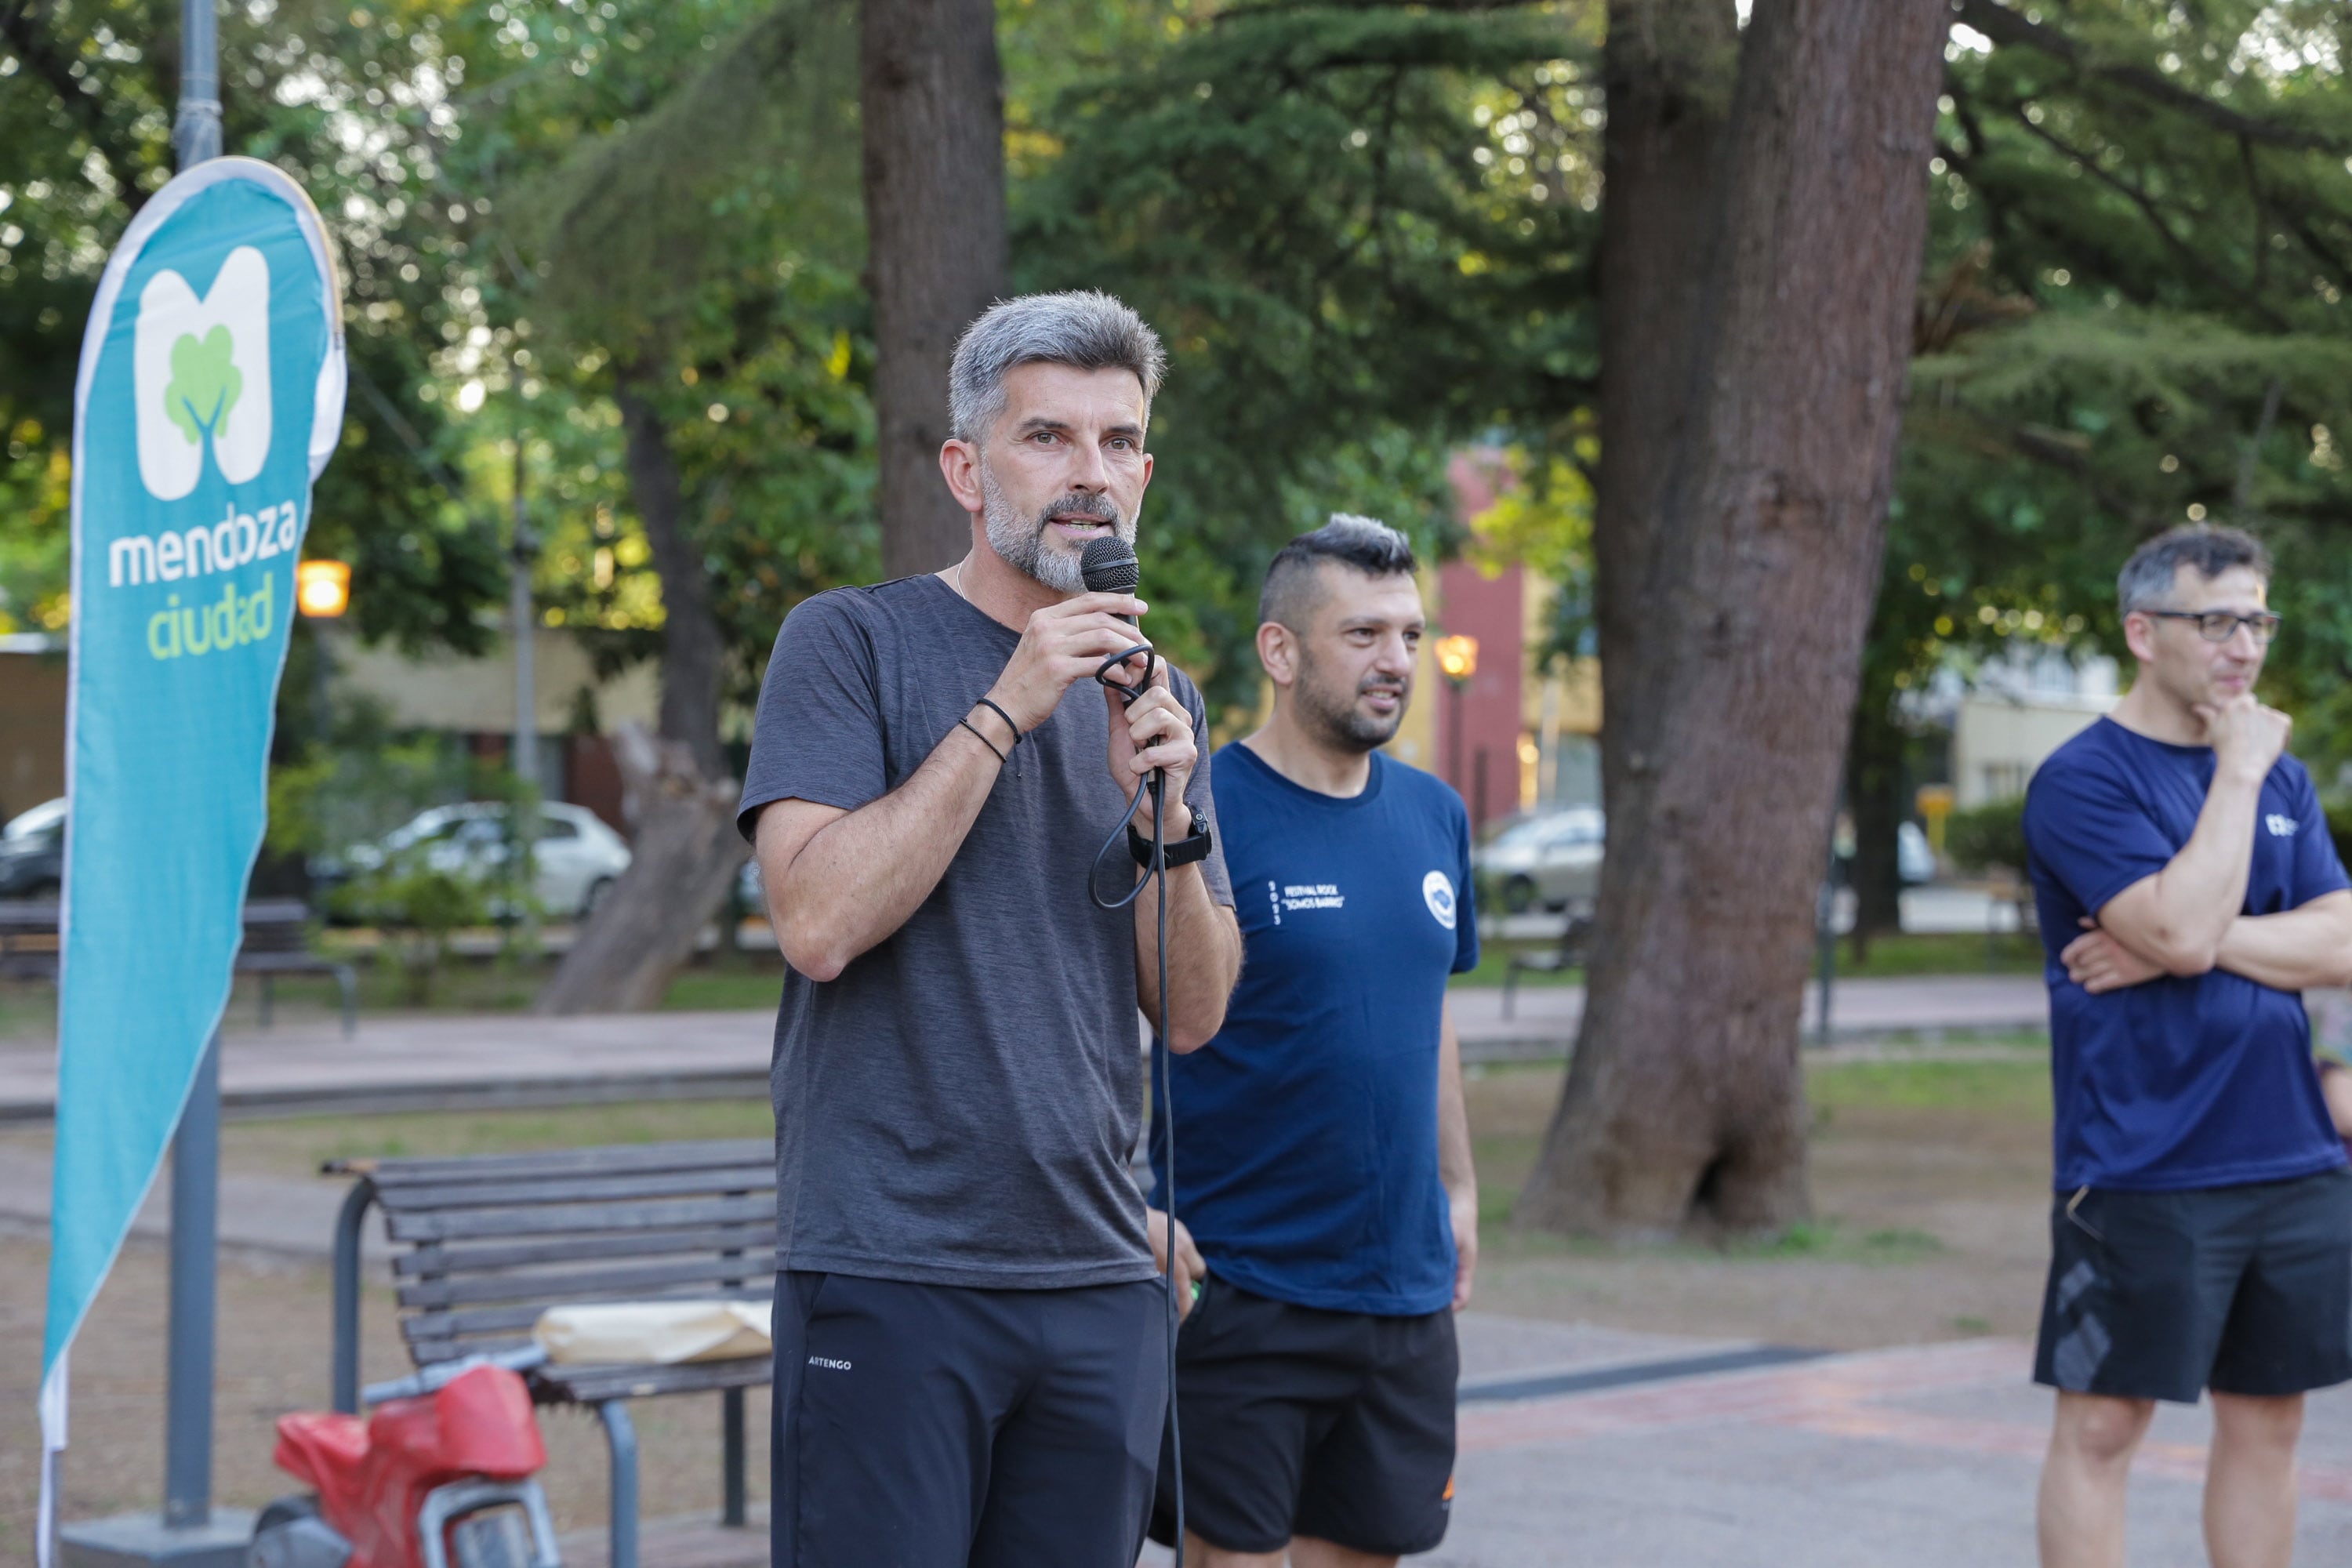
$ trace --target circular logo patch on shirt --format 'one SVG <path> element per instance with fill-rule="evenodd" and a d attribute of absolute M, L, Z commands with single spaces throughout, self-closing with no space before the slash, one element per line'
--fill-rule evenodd
<path fill-rule="evenodd" d="M 1455 929 L 1456 914 L 1456 898 L 1454 889 L 1448 877 L 1442 871 L 1431 870 L 1424 879 L 1422 890 L 1430 911 L 1441 926 L 1449 931 Z"/>

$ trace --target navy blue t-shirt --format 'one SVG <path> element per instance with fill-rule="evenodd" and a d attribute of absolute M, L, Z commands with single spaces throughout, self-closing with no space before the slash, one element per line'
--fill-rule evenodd
<path fill-rule="evenodd" d="M 1450 1306 L 1456 1264 L 1448 1205 L 1439 1174 L 1437 1117 L 1441 1016 L 1448 974 L 1475 967 L 1478 956 L 1466 814 L 1459 795 L 1434 777 L 1374 752 L 1367 788 L 1352 799 L 1329 796 L 1293 784 L 1238 742 L 1217 752 L 1212 772 L 1217 820 L 1244 942 L 1244 963 L 1221 1032 L 1199 1050 L 1173 1061 L 1178 1216 L 1190 1228 L 1213 1274 L 1261 1295 L 1312 1308 L 1388 1315 L 1426 1314 Z M 1152 1138 L 1156 1206 L 1168 1191 L 1158 1114 Z"/>
<path fill-rule="evenodd" d="M 2056 1187 L 2063 1192 L 2088 1186 L 2158 1192 L 2282 1180 L 2346 1164 L 2346 1149 L 2333 1132 L 2312 1060 L 2308 1018 L 2301 996 L 2218 968 L 2192 978 L 2166 976 L 2095 996 L 2069 980 L 2058 955 L 2082 931 L 2078 921 L 2165 866 L 2189 840 L 2216 768 L 2211 749 L 2159 742 L 2104 718 L 2068 741 L 2043 763 L 2030 784 L 2023 819 L 2051 994 Z M 2307 772 L 2294 757 L 2281 756 L 2262 786 L 2243 915 L 2264 916 L 2294 910 L 2349 884 Z"/>

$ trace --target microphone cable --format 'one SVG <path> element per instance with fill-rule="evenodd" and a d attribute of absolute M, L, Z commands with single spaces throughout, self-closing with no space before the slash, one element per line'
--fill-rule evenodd
<path fill-rule="evenodd" d="M 1154 1091 L 1162 1123 L 1162 1153 L 1166 1178 L 1167 1262 L 1162 1277 L 1165 1310 L 1168 1388 L 1167 1423 L 1171 1463 L 1174 1568 L 1183 1568 L 1185 1558 L 1185 1522 L 1181 1430 L 1177 1394 L 1177 1350 L 1181 1321 L 1174 1283 L 1177 1257 L 1174 1118 L 1169 1021 L 1168 897 L 1164 835 L 1164 769 L 1156 768 L 1139 783 L 1125 812 L 1088 867 L 1088 893 L 1097 907 L 1110 911 L 1131 907 L 1148 887 L 1156 887 L 1158 1001 L 1157 1037 L 1158 1079 Z M 1105 900 L 1097 886 L 1103 860 L 1125 837 L 1148 789 L 1155 803 L 1150 859 L 1142 876 L 1121 898 Z M 1146 643 L 1106 660 L 1097 670 L 1097 681 L 1116 691 L 1129 706 L 1149 687 L 1157 661 L 1156 652 Z M 1109 671 L 1139 652 L 1146 657 L 1145 675 L 1133 688 L 1107 679 Z"/>

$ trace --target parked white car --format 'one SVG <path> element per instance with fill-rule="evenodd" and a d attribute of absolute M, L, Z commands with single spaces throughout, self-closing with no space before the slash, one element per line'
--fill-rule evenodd
<path fill-rule="evenodd" d="M 1508 826 L 1473 854 L 1474 868 L 1484 884 L 1495 889 L 1506 912 L 1519 913 L 1538 906 L 1563 910 L 1590 903 L 1596 897 L 1605 840 L 1605 814 L 1598 807 L 1574 807 L 1531 816 Z"/>
<path fill-rule="evenodd" d="M 538 809 L 534 889 L 543 913 L 558 919 L 585 918 L 629 867 L 631 849 L 621 837 L 587 808 L 562 803 L 543 803 Z M 326 876 L 374 869 L 396 855 L 422 847 L 426 864 L 437 870 L 488 878 L 511 852 L 508 806 L 500 803 L 476 802 L 430 808 L 376 842 L 353 846 L 341 857 L 341 866 L 323 868 Z"/>

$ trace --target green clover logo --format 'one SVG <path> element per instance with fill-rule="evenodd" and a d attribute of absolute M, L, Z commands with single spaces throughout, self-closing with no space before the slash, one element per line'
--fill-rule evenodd
<path fill-rule="evenodd" d="M 182 334 L 173 344 L 170 355 L 172 378 L 164 392 L 165 413 L 192 446 L 198 444 L 205 433 L 215 432 L 236 405 L 242 388 L 242 375 L 232 362 L 233 338 L 226 325 L 215 325 L 200 339 L 194 332 Z"/>

